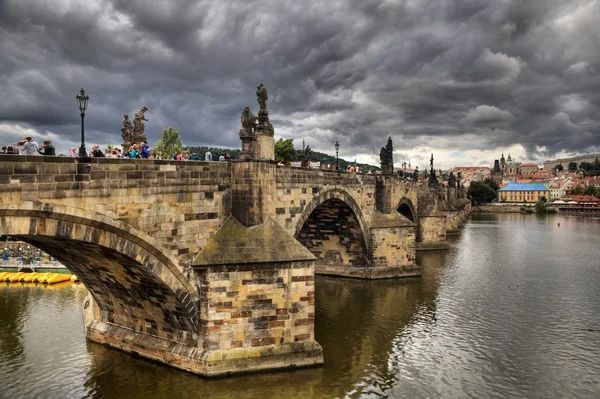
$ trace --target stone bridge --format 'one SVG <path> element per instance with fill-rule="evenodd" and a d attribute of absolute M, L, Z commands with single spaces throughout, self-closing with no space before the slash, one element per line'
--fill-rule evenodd
<path fill-rule="evenodd" d="M 456 233 L 471 209 L 466 201 L 458 198 L 455 190 L 416 184 L 388 175 L 369 175 L 278 166 L 273 161 L 200 162 L 0 155 L 0 234 L 12 236 L 37 247 L 60 261 L 78 276 L 91 293 L 83 312 L 87 339 L 202 375 L 211 376 L 323 364 L 322 350 L 314 337 L 314 280 L 317 273 L 369 279 L 416 276 L 421 272 L 415 261 L 416 249 L 444 249 L 446 235 Z"/>

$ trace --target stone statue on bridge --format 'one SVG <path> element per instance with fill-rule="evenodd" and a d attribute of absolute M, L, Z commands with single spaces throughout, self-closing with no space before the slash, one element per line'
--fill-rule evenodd
<path fill-rule="evenodd" d="M 145 134 L 145 126 L 143 121 L 149 121 L 145 117 L 145 113 L 148 109 L 144 106 L 135 114 L 133 126 L 133 136 L 132 143 L 142 142 L 148 142 Z"/>
<path fill-rule="evenodd" d="M 129 121 L 129 116 L 126 114 L 124 117 L 122 124 L 121 132 L 123 140 L 123 146 L 129 147 L 132 143 L 133 137 L 133 126 L 130 120 Z"/>
<path fill-rule="evenodd" d="M 250 136 L 254 133 L 254 129 L 256 125 L 256 116 L 252 112 L 249 107 L 245 107 L 245 108 L 241 115 L 241 122 L 242 128 L 240 131 L 240 136 L 245 135 Z"/>
<path fill-rule="evenodd" d="M 258 112 L 258 123 L 255 129 L 255 134 L 262 136 L 274 136 L 274 129 L 272 125 L 269 120 L 269 114 L 267 108 L 267 102 L 268 96 L 266 87 L 261 83 L 257 88 L 256 94 L 258 103 L 260 108 Z M 263 152 L 262 150 L 258 152 Z"/>
<path fill-rule="evenodd" d="M 432 186 L 438 184 L 438 181 L 436 176 L 436 172 L 434 168 L 433 163 L 434 159 L 433 154 L 431 154 L 430 163 L 430 168 L 429 179 L 428 184 Z"/>
<path fill-rule="evenodd" d="M 391 137 L 389 137 L 386 146 L 381 148 L 380 155 L 380 159 L 381 173 L 384 174 L 389 175 L 393 174 L 394 169 L 393 162 L 393 146 Z"/>
<path fill-rule="evenodd" d="M 266 160 L 274 160 L 274 129 L 269 120 L 267 108 L 267 100 L 268 96 L 266 87 L 261 83 L 257 88 L 256 94 L 260 109 L 257 117 L 251 112 L 250 107 L 246 107 L 242 113 L 241 118 L 241 128 L 239 135 L 242 142 L 242 149 L 240 155 L 240 159 L 245 160 L 249 159 Z"/>
<path fill-rule="evenodd" d="M 256 94 L 260 109 L 259 110 L 259 115 L 261 112 L 267 112 L 267 98 L 268 100 L 267 90 L 265 86 L 261 83 L 257 88 L 257 90 Z"/>

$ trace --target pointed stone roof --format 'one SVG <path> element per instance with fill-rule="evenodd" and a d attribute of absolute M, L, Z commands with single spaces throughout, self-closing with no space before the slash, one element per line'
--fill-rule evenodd
<path fill-rule="evenodd" d="M 227 265 L 253 263 L 280 262 L 316 260 L 315 256 L 276 222 L 268 217 L 263 224 L 247 228 L 234 218 L 229 216 L 196 257 L 192 263 L 193 267 L 216 265 Z"/>
<path fill-rule="evenodd" d="M 379 211 L 375 211 L 371 219 L 370 228 L 391 228 L 395 227 L 416 226 L 413 222 L 395 210 L 389 214 L 384 214 Z"/>

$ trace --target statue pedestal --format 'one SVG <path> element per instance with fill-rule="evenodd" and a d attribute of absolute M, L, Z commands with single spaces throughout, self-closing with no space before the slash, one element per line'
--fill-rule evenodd
<path fill-rule="evenodd" d="M 274 132 L 272 126 L 268 125 L 258 125 L 255 130 L 253 149 L 253 159 L 262 160 L 274 160 Z"/>
<path fill-rule="evenodd" d="M 255 128 L 254 135 L 253 155 L 253 159 L 262 160 L 274 160 L 274 129 L 269 120 L 268 115 L 268 111 L 262 109 L 258 114 L 258 122 L 259 122 Z"/>
<path fill-rule="evenodd" d="M 252 135 L 248 135 L 245 131 L 246 130 L 241 129 L 239 135 L 242 142 L 242 148 L 240 154 L 240 159 L 243 160 L 252 159 L 253 155 L 252 142 L 253 144 L 254 139 Z"/>

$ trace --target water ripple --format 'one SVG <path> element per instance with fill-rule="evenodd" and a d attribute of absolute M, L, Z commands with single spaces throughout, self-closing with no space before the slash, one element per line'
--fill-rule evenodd
<path fill-rule="evenodd" d="M 318 277 L 316 285 L 316 336 L 324 351 L 326 363 L 323 368 L 237 377 L 223 380 L 207 380 L 139 359 L 84 341 L 81 306 L 86 290 L 80 286 L 69 286 L 55 290 L 32 286 L 0 286 L 0 398 L 195 398 L 201 396 L 216 398 L 464 398 L 598 398 L 600 369 L 600 261 L 597 257 L 597 238 L 600 234 L 600 220 L 570 218 L 546 219 L 520 215 L 492 215 L 470 222 L 448 252 L 434 252 L 418 254 L 424 275 L 420 279 L 365 281 Z"/>

